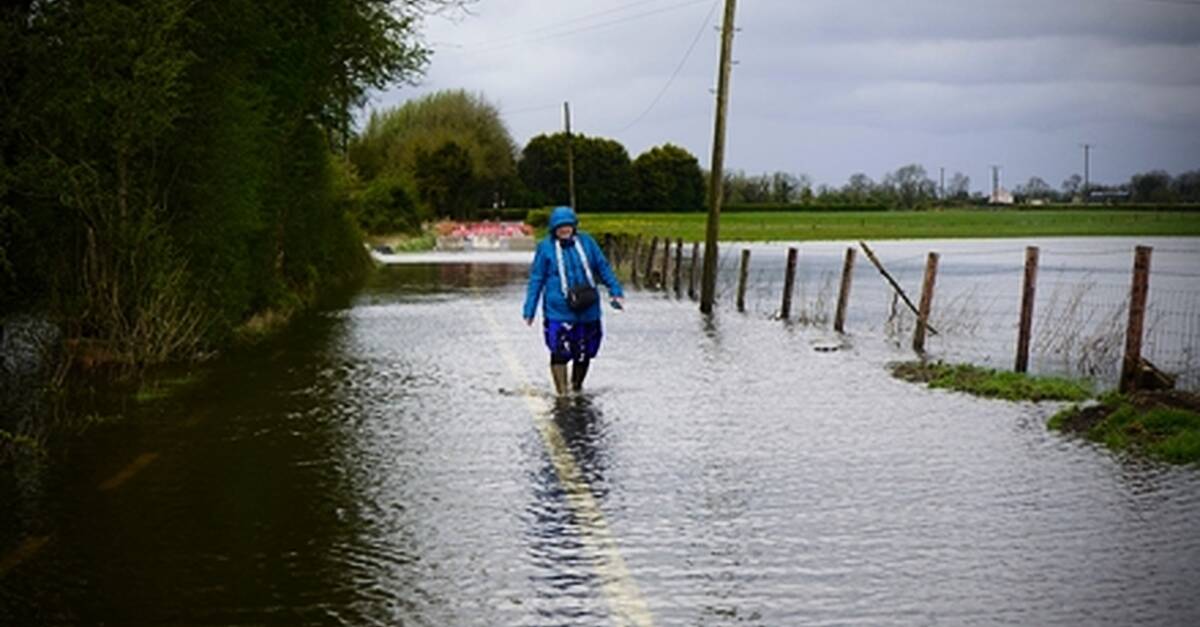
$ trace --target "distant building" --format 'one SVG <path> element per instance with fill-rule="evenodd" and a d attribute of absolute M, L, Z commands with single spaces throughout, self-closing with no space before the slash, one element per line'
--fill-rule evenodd
<path fill-rule="evenodd" d="M 1126 190 L 1118 190 L 1093 189 L 1088 192 L 1088 198 L 1089 202 L 1093 202 L 1112 203 L 1129 201 L 1131 196 L 1130 192 Z"/>
<path fill-rule="evenodd" d="M 988 203 L 995 205 L 1010 205 L 1014 204 L 1014 198 L 1012 193 L 1002 187 L 997 187 L 993 193 L 989 196 Z"/>

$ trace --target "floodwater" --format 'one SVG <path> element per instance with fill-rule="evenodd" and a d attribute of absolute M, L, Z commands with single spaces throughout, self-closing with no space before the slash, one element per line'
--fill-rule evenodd
<path fill-rule="evenodd" d="M 525 270 L 520 264 L 429 264 L 384 267 L 350 303 L 314 315 L 256 353 L 231 356 L 173 398 L 145 403 L 128 420 L 94 426 L 49 470 L 23 472 L 0 493 L 0 623 L 430 625 L 804 625 L 869 624 L 1190 625 L 1200 621 L 1200 471 L 1132 461 L 1043 427 L 1057 406 L 987 401 L 894 381 L 884 364 L 907 356 L 883 341 L 854 336 L 845 344 L 824 331 L 721 311 L 706 321 L 691 302 L 635 291 L 625 312 L 606 311 L 606 341 L 583 396 L 561 405 L 552 400 L 540 332 L 519 320 Z"/>

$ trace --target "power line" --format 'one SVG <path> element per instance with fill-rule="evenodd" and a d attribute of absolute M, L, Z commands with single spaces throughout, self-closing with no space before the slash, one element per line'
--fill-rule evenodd
<path fill-rule="evenodd" d="M 685 2 L 639 13 L 608 21 L 532 38 L 520 38 L 514 41 L 512 38 L 504 39 L 488 44 L 463 50 L 460 54 L 469 55 L 506 49 L 526 44 L 539 42 L 568 36 L 580 33 L 609 27 L 707 2 L 711 0 L 692 0 Z"/>
<path fill-rule="evenodd" d="M 704 20 L 680 62 L 666 82 L 647 108 L 630 123 L 613 134 L 620 134 L 630 129 L 642 120 L 659 102 L 683 68 L 711 21 L 720 0 L 714 0 Z"/>
<path fill-rule="evenodd" d="M 485 46 L 519 40 L 531 35 L 554 30 L 563 26 L 587 21 L 593 18 L 621 12 L 631 8 L 656 3 L 662 0 L 641 0 L 612 8 L 587 14 L 539 27 L 508 37 L 493 41 L 489 44 L 481 44 Z M 469 46 L 455 45 L 459 48 L 471 48 L 480 46 Z"/>

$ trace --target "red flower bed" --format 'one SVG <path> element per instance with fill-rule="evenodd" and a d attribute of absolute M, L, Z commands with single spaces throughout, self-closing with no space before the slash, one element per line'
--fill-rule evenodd
<path fill-rule="evenodd" d="M 436 233 L 440 236 L 471 238 L 483 237 L 504 238 L 533 236 L 533 229 L 529 225 L 518 222 L 468 222 L 440 221 L 434 227 Z"/>

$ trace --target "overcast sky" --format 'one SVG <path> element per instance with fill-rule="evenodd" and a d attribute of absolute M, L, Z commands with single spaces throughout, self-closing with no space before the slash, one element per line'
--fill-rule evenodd
<path fill-rule="evenodd" d="M 919 163 L 935 181 L 940 169 L 968 174 L 976 191 L 990 186 L 990 164 L 1002 165 L 1002 183 L 1009 189 L 1037 174 L 1057 188 L 1066 177 L 1083 171 L 1082 143 L 1092 144 L 1091 179 L 1103 183 L 1124 182 L 1135 172 L 1161 168 L 1173 173 L 1200 168 L 1200 0 L 739 0 L 726 160 L 727 167 L 754 173 L 779 170 L 808 174 L 818 184 L 843 185 L 852 173 L 864 172 L 876 180 L 906 163 Z M 422 31 L 434 54 L 423 84 L 377 93 L 370 106 L 382 109 L 433 91 L 456 88 L 479 92 L 499 107 L 516 143 L 562 128 L 561 102 L 570 100 L 575 131 L 621 140 L 632 156 L 667 141 L 686 147 L 707 167 L 710 163 L 722 0 L 478 0 L 467 17 L 429 17 Z"/>

